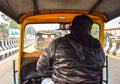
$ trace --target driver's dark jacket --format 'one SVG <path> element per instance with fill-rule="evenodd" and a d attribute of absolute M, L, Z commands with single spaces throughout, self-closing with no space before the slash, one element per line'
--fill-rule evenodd
<path fill-rule="evenodd" d="M 45 51 L 44 53 L 39 59 L 37 63 L 37 70 L 41 73 L 43 73 L 51 67 L 52 64 L 53 70 L 52 79 L 55 83 L 56 84 L 99 84 L 100 82 L 100 74 L 104 65 L 104 60 L 105 56 L 102 48 L 98 40 L 93 38 L 91 35 L 74 35 L 71 34 L 57 39 L 53 41 Z"/>

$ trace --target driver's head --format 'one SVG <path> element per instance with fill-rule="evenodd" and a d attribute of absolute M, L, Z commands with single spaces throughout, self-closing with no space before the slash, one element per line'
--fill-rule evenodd
<path fill-rule="evenodd" d="M 78 15 L 77 17 L 76 15 L 72 22 L 71 29 L 70 27 L 71 32 L 78 32 L 79 34 L 79 32 L 83 33 L 87 33 L 87 34 L 91 32 L 91 28 L 93 23 L 93 21 L 89 16 L 85 15 Z"/>

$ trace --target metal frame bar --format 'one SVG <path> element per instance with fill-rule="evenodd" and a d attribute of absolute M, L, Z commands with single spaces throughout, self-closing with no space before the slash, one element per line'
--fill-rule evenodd
<path fill-rule="evenodd" d="M 34 15 L 38 15 L 39 11 L 38 13 L 38 7 L 37 0 L 33 0 L 34 11 Z"/>
<path fill-rule="evenodd" d="M 89 12 L 89 14 L 92 14 L 95 10 L 100 4 L 103 0 L 98 0 Z"/>
<path fill-rule="evenodd" d="M 107 84 L 108 84 L 108 71 L 109 73 L 108 68 L 108 56 L 106 56 L 105 59 L 106 62 L 104 67 L 106 68 L 106 79 L 102 81 L 105 82 Z"/>
<path fill-rule="evenodd" d="M 13 60 L 13 80 L 14 84 L 16 84 L 16 77 L 15 72 L 16 74 L 15 67 L 15 60 Z"/>

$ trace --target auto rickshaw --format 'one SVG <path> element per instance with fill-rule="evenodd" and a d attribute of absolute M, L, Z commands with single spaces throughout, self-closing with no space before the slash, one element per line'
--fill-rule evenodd
<path fill-rule="evenodd" d="M 16 80 L 18 84 L 40 84 L 41 80 L 47 77 L 51 77 L 51 70 L 45 74 L 43 75 L 40 74 L 35 72 L 36 63 L 38 59 L 42 54 L 44 51 L 41 52 L 38 48 L 42 48 L 44 47 L 40 47 L 37 45 L 35 45 L 36 41 L 35 38 L 38 38 L 36 37 L 35 36 L 38 31 L 47 31 L 47 32 L 51 30 L 56 33 L 56 36 L 53 36 L 52 40 L 57 38 L 54 37 L 56 37 L 63 36 L 67 34 L 69 34 L 69 28 L 71 24 L 73 18 L 77 15 L 82 15 L 82 14 L 90 16 L 93 19 L 94 23 L 92 31 L 92 35 L 99 40 L 102 46 L 104 47 L 104 26 L 105 22 L 107 22 L 119 16 L 120 14 L 120 5 L 119 7 L 120 0 L 0 0 L 0 11 L 1 11 L 7 15 L 12 19 L 17 22 L 20 26 L 20 38 L 18 59 L 17 62 L 18 62 L 17 67 L 17 71 L 16 69 L 15 62 L 17 61 L 13 61 L 13 69 L 14 75 L 13 73 L 14 79 L 14 84 L 16 84 Z M 107 58 L 106 61 L 106 80 L 103 80 L 103 74 L 101 74 L 101 84 L 103 83 L 103 81 L 107 83 L 105 84 L 108 84 L 108 68 Z M 44 35 L 43 34 L 43 38 L 44 40 L 48 37 Z M 38 37 L 41 35 L 37 34 Z M 44 48 L 46 47 L 45 45 Z"/>

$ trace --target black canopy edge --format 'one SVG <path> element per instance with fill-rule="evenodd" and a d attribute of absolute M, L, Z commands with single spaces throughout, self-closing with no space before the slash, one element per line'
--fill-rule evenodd
<path fill-rule="evenodd" d="M 95 4 L 91 9 L 89 12 L 89 14 L 92 14 L 100 4 L 103 0 L 98 0 Z"/>
<path fill-rule="evenodd" d="M 118 17 L 120 17 L 120 13 L 118 14 L 117 14 L 111 17 L 107 15 L 106 14 L 107 18 L 107 21 L 105 22 L 108 22 Z"/>
<path fill-rule="evenodd" d="M 38 7 L 37 0 L 33 0 L 33 4 L 34 10 L 34 15 L 38 15 L 39 14 Z"/>
<path fill-rule="evenodd" d="M 0 11 L 6 15 L 17 23 L 18 23 L 18 19 L 15 19 L 15 17 L 3 9 L 1 8 L 3 7 L 0 7 Z"/>
<path fill-rule="evenodd" d="M 117 14 L 111 17 L 107 14 L 105 13 L 101 13 L 106 16 L 106 20 L 103 19 L 104 22 L 106 23 L 120 16 L 120 14 Z"/>

